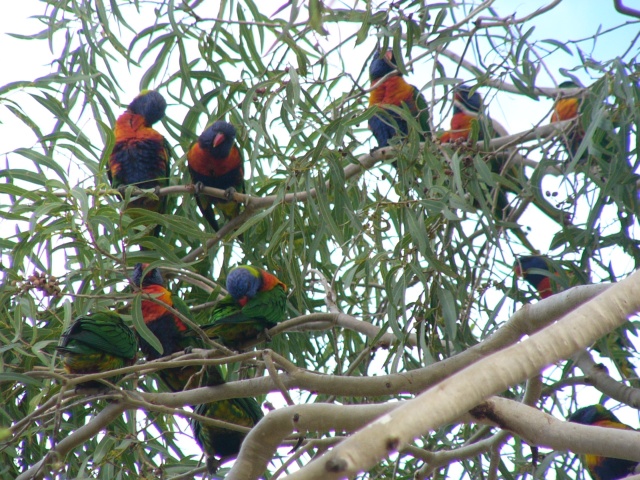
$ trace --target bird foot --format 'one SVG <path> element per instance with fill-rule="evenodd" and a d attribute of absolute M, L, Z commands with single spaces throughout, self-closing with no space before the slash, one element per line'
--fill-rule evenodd
<path fill-rule="evenodd" d="M 184 350 L 184 354 L 188 354 L 192 353 L 193 349 L 193 346 L 187 346 Z"/>
<path fill-rule="evenodd" d="M 156 185 L 154 188 L 154 194 L 159 197 L 160 196 L 160 192 L 162 187 L 160 185 Z"/>
<path fill-rule="evenodd" d="M 229 187 L 224 191 L 224 195 L 226 199 L 230 201 L 234 199 L 234 196 L 236 192 L 236 189 L 233 187 Z"/>
<path fill-rule="evenodd" d="M 215 474 L 220 467 L 222 463 L 221 460 L 219 460 L 212 456 L 208 456 L 206 460 L 207 472 L 212 475 Z"/>
<path fill-rule="evenodd" d="M 204 184 L 201 182 L 199 181 L 194 184 L 193 185 L 195 194 L 200 194 L 202 191 L 204 187 Z"/>
<path fill-rule="evenodd" d="M 126 185 L 122 185 L 117 188 L 117 189 L 120 195 L 124 198 L 125 196 L 126 190 L 128 186 Z"/>
<path fill-rule="evenodd" d="M 269 335 L 268 331 L 269 329 L 265 327 L 263 331 L 264 339 L 265 337 L 265 342 L 269 343 L 272 341 L 272 337 Z"/>

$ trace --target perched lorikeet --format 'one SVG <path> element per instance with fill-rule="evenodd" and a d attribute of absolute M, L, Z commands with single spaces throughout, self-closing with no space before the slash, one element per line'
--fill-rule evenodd
<path fill-rule="evenodd" d="M 405 137 L 408 133 L 407 122 L 397 113 L 387 107 L 392 106 L 402 108 L 405 104 L 420 126 L 420 138 L 422 142 L 430 132 L 428 106 L 424 97 L 416 87 L 407 83 L 400 73 L 396 73 L 374 88 L 370 93 L 369 106 L 383 109 L 370 118 L 368 123 L 369 127 L 377 141 L 379 148 L 388 146 L 390 139 L 399 133 Z M 391 50 L 383 53 L 379 51 L 375 53 L 369 69 L 371 84 L 374 85 L 383 77 L 396 69 L 395 59 Z"/>
<path fill-rule="evenodd" d="M 125 112 L 117 120 L 114 130 L 115 144 L 109 158 L 108 178 L 115 189 L 133 185 L 143 189 L 156 188 L 167 186 L 169 178 L 169 168 L 170 148 L 162 135 L 152 128 L 152 125 L 164 117 L 166 108 L 166 101 L 160 93 L 152 90 L 142 91 L 130 104 Z M 129 207 L 142 208 L 161 213 L 165 213 L 166 197 L 156 200 L 143 197 L 129 203 Z M 156 236 L 159 232 L 159 226 L 154 232 Z"/>
<path fill-rule="evenodd" d="M 551 273 L 545 257 L 539 256 L 520 256 L 517 260 L 514 270 L 517 276 L 522 278 L 537 290 L 541 298 L 545 299 L 553 294 L 554 290 L 558 290 L 557 284 L 554 282 L 554 289 L 552 289 L 550 277 Z M 534 269 L 545 271 L 549 273 L 549 275 L 531 272 Z"/>
<path fill-rule="evenodd" d="M 224 121 L 216 121 L 203 132 L 187 154 L 188 166 L 194 184 L 226 190 L 227 195 L 231 195 L 236 192 L 245 193 L 243 162 L 242 155 L 234 143 L 236 136 L 236 130 L 233 125 Z M 215 231 L 220 228 L 213 210 L 213 206 L 220 210 L 227 220 L 234 218 L 240 214 L 240 204 L 231 200 L 225 200 L 198 193 L 195 198 L 204 217 Z"/>
<path fill-rule="evenodd" d="M 66 371 L 73 374 L 82 374 L 99 373 L 132 365 L 136 359 L 138 346 L 134 332 L 124 323 L 120 316 L 110 312 L 96 312 L 89 315 L 78 317 L 63 333 L 59 341 L 57 348 L 62 357 Z M 96 388 L 105 388 L 104 384 L 97 381 L 82 383 L 83 387 Z"/>
<path fill-rule="evenodd" d="M 207 457 L 207 468 L 210 474 L 214 474 L 221 463 L 221 459 L 237 455 L 246 434 L 236 431 L 222 428 L 202 425 L 198 420 L 191 419 L 190 423 L 196 440 Z M 224 421 L 241 426 L 252 428 L 263 416 L 260 406 L 254 398 L 247 398 L 230 399 L 197 405 L 194 409 L 194 413 L 214 419 Z M 216 373 L 210 376 L 209 386 L 219 385 L 225 382 L 219 370 L 215 368 Z"/>
<path fill-rule="evenodd" d="M 638 462 L 629 460 L 612 458 L 586 454 L 580 458 L 594 480 L 615 480 L 627 477 L 634 472 Z M 568 417 L 569 421 L 582 424 L 611 428 L 634 430 L 633 428 L 620 422 L 616 416 L 602 405 L 597 404 L 581 408 Z"/>
<path fill-rule="evenodd" d="M 145 324 L 158 339 L 163 347 L 163 353 L 159 352 L 139 335 L 140 348 L 148 360 L 152 360 L 191 348 L 204 348 L 203 342 L 177 316 L 170 312 L 163 306 L 148 299 L 143 299 L 141 303 L 142 313 Z M 151 296 L 174 308 L 186 316 L 190 315 L 187 307 L 177 297 L 173 297 L 170 291 L 165 288 L 162 276 L 156 268 L 149 271 L 143 279 L 142 275 L 147 265 L 139 263 L 135 266 L 131 279 L 132 283 Z M 175 392 L 182 391 L 192 377 L 200 371 L 200 367 L 196 366 L 185 367 L 160 370 L 157 374 L 170 390 Z M 197 381 L 190 387 L 195 388 L 199 386 Z"/>
<path fill-rule="evenodd" d="M 542 299 L 547 298 L 563 289 L 555 279 L 559 277 L 558 273 L 553 274 L 549 267 L 549 262 L 547 258 L 543 256 L 520 256 L 517 260 L 514 270 L 516 275 L 521 277 L 536 289 Z M 632 386 L 640 386 L 640 382 L 636 379 L 635 367 L 626 356 L 617 355 L 613 356 L 609 353 L 614 345 L 616 350 L 625 355 L 628 349 L 633 348 L 632 344 L 627 337 L 625 330 L 621 329 L 617 330 L 599 340 L 593 347 L 599 354 L 608 356 L 613 360 L 621 375 L 629 380 Z M 547 275 L 531 270 L 538 270 L 549 273 Z M 628 322 L 627 327 L 632 326 Z"/>
<path fill-rule="evenodd" d="M 487 136 L 490 138 L 495 138 L 501 136 L 500 132 L 493 130 L 493 122 L 489 121 L 483 121 L 487 118 L 482 115 L 483 101 L 478 91 L 471 93 L 471 88 L 467 86 L 461 85 L 454 90 L 453 113 L 451 121 L 451 129 L 443 134 L 439 139 L 441 143 L 447 143 L 459 140 L 468 140 L 475 123 L 478 125 L 478 140 L 482 140 Z"/>
<path fill-rule="evenodd" d="M 478 133 L 478 141 L 487 138 L 496 138 L 507 134 L 506 130 L 483 113 L 483 99 L 477 90 L 471 93 L 472 89 L 464 84 L 456 87 L 454 91 L 453 114 L 451 121 L 451 129 L 443 134 L 438 140 L 442 143 L 449 143 L 461 140 L 467 141 L 475 128 Z M 509 172 L 502 172 L 504 165 L 504 157 L 492 156 L 488 163 L 492 172 L 499 175 L 508 175 L 512 181 L 517 182 L 518 173 L 514 167 L 509 169 Z M 504 187 L 502 185 L 498 192 L 496 207 L 496 211 L 500 212 L 502 217 L 506 217 L 510 211 Z"/>
<path fill-rule="evenodd" d="M 287 288 L 277 277 L 259 268 L 246 265 L 242 265 L 230 270 L 226 280 L 226 288 L 229 293 L 217 304 L 212 313 L 212 324 L 201 327 L 210 338 L 218 337 L 225 345 L 234 346 L 255 338 L 266 329 L 271 328 L 284 319 L 286 306 Z"/>
<path fill-rule="evenodd" d="M 569 97 L 565 96 L 556 100 L 551 118 L 551 123 L 573 119 L 577 117 L 579 113 L 581 105 L 581 96 L 573 96 Z M 575 156 L 584 137 L 585 133 L 581 125 L 577 124 L 571 130 L 567 132 L 563 138 L 563 142 L 567 152 L 570 156 L 569 161 Z M 565 81 L 558 86 L 562 89 L 567 89 L 580 88 L 574 81 Z M 584 161 L 588 156 L 586 149 L 579 160 Z"/>

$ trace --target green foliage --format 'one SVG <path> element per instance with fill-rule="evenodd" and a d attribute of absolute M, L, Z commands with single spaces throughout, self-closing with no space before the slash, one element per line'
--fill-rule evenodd
<path fill-rule="evenodd" d="M 617 281 L 639 266 L 637 173 L 640 96 L 635 58 L 587 59 L 579 44 L 534 37 L 534 20 L 508 26 L 493 9 L 474 13 L 475 27 L 463 20 L 479 0 L 462 7 L 405 0 L 379 7 L 369 2 L 288 2 L 266 13 L 264 1 L 238 0 L 220 2 L 42 1 L 40 33 L 15 32 L 17 38 L 50 46 L 51 74 L 0 86 L 0 108 L 30 131 L 32 138 L 7 155 L 6 168 L 0 171 L 1 261 L 0 326 L 0 478 L 14 478 L 44 458 L 52 447 L 95 417 L 111 400 L 86 398 L 66 389 L 55 347 L 61 333 L 76 317 L 100 310 L 117 310 L 153 345 L 156 340 L 142 322 L 139 297 L 131 294 L 128 271 L 139 261 L 165 268 L 172 292 L 192 308 L 196 324 L 206 324 L 227 272 L 237 264 L 253 264 L 276 274 L 289 288 L 287 317 L 338 311 L 376 328 L 376 335 L 330 323 L 311 324 L 310 329 L 279 334 L 266 346 L 299 367 L 318 373 L 362 377 L 409 371 L 431 365 L 477 345 L 498 329 L 519 304 L 535 298 L 522 284 L 511 287 L 513 255 L 530 254 L 529 242 L 581 277 L 579 283 Z M 584 94 L 580 124 L 586 134 L 577 156 L 587 151 L 588 163 L 566 162 L 560 136 L 528 142 L 521 152 L 536 164 L 504 179 L 491 171 L 486 153 L 468 145 L 440 146 L 430 141 L 420 150 L 416 122 L 406 108 L 396 110 L 413 127 L 408 137 L 396 143 L 398 169 L 380 161 L 359 176 L 350 170 L 370 151 L 366 87 L 368 59 L 378 45 L 393 49 L 397 65 L 427 98 L 435 132 L 447 129 L 451 100 L 447 94 L 460 77 L 477 80 L 489 105 L 507 90 L 524 102 L 553 102 L 537 89 L 553 83 L 539 67 L 541 56 L 571 61 L 554 81 L 577 75 L 595 79 Z M 194 258 L 186 257 L 215 236 L 201 218 L 190 192 L 171 193 L 166 215 L 122 207 L 140 193 L 128 188 L 122 200 L 107 182 L 106 165 L 115 140 L 110 127 L 139 90 L 155 88 L 168 100 L 167 115 L 158 127 L 176 153 L 171 166 L 171 186 L 189 185 L 185 153 L 205 126 L 220 118 L 235 124 L 244 158 L 248 195 L 273 201 L 257 206 L 237 229 Z M 186 424 L 168 413 L 141 409 L 127 411 L 61 459 L 51 459 L 46 474 L 61 469 L 66 478 L 171 478 L 197 468 L 199 459 Z M 523 478 L 535 468 L 539 479 L 555 469 L 559 478 L 569 478 L 579 467 L 572 455 L 543 451 L 536 467 L 530 448 L 517 436 L 508 442 L 496 467 L 503 478 Z M 454 450 L 485 431 L 479 425 L 448 425 L 417 440 L 416 446 L 431 451 Z M 546 389 L 539 406 L 560 418 L 567 412 L 555 402 L 575 405 L 577 393 L 573 387 L 550 387 L 572 376 L 570 368 L 545 370 Z M 424 465 L 420 456 L 405 452 L 380 463 L 361 478 L 409 478 Z M 486 475 L 492 451 L 440 467 L 441 476 L 476 478 Z M 342 404 L 377 403 L 410 396 L 331 395 L 306 389 L 293 398 L 301 403 L 336 401 Z M 117 385 L 125 390 L 162 391 L 152 374 L 130 374 Z M 495 211 L 494 189 L 498 183 L 520 195 L 508 194 L 517 215 L 503 220 Z M 260 355 L 230 373 L 228 380 L 266 375 Z M 512 385 L 504 396 L 521 398 L 523 385 Z M 539 225 L 542 211 L 544 227 L 529 234 L 518 225 Z M 150 237 L 149 225 L 162 224 L 161 238 Z M 378 347 L 383 334 L 393 334 L 395 341 Z M 616 343 L 609 356 L 626 357 Z M 474 65 L 458 64 L 454 55 L 462 55 Z"/>

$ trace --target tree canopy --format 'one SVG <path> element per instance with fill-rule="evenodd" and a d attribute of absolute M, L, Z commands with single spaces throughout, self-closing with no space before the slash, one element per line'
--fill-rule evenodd
<path fill-rule="evenodd" d="M 205 478 L 203 458 L 187 422 L 197 405 L 224 399 L 255 397 L 266 416 L 251 430 L 235 463 L 224 463 L 214 478 L 548 478 L 587 478 L 577 454 L 592 453 L 640 461 L 640 435 L 631 431 L 604 432 L 563 421 L 577 408 L 600 402 L 626 413 L 640 406 L 634 344 L 640 299 L 638 216 L 638 127 L 640 120 L 637 11 L 598 1 L 602 26 L 586 34 L 579 28 L 582 1 L 553 0 L 520 6 L 498 1 L 447 2 L 221 1 L 42 0 L 36 19 L 42 30 L 11 32 L 16 39 L 40 45 L 50 73 L 0 86 L 1 129 L 19 123 L 27 133 L 23 145 L 6 153 L 0 176 L 1 260 L 0 327 L 0 478 Z M 228 349 L 215 342 L 153 362 L 140 357 L 134 365 L 90 376 L 112 387 L 89 394 L 75 388 L 90 377 L 65 373 L 56 345 L 73 320 L 99 311 L 115 311 L 148 342 L 158 342 L 142 320 L 143 293 L 128 279 L 139 261 L 161 270 L 174 297 L 185 302 L 192 329 L 209 323 L 231 268 L 245 263 L 275 274 L 287 287 L 286 318 L 253 341 Z M 116 120 L 139 93 L 152 88 L 167 100 L 166 116 L 155 126 L 171 148 L 169 185 L 154 189 L 113 189 L 107 176 Z M 219 119 L 233 124 L 244 163 L 246 193 L 204 188 L 208 194 L 241 202 L 242 212 L 213 232 L 198 209 L 186 154 L 206 127 Z M 389 50 L 394 56 L 390 78 L 401 76 L 424 96 L 429 125 L 422 125 L 407 103 L 392 107 L 370 105 L 369 63 Z M 221 365 L 228 383 L 173 393 L 157 380 L 158 370 L 187 365 Z M 466 138 L 443 144 L 462 84 L 483 98 Z M 548 270 L 533 268 L 551 284 L 548 298 L 514 273 L 518 257 L 543 256 Z M 377 115 L 408 126 L 380 149 L 366 124 Z M 578 117 L 549 122 L 555 101 L 577 99 Z M 140 197 L 167 200 L 165 213 L 124 206 Z M 564 18 L 566 29 L 550 32 L 545 26 Z"/>

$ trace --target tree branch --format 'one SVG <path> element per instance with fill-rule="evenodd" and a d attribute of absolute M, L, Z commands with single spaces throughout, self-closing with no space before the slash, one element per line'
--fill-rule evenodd
<path fill-rule="evenodd" d="M 45 467 L 49 460 L 53 458 L 59 461 L 63 461 L 66 456 L 72 449 L 95 436 L 125 411 L 126 405 L 119 402 L 115 402 L 107 405 L 91 420 L 86 424 L 76 430 L 60 441 L 53 449 L 48 452 L 46 456 L 26 471 L 19 475 L 16 480 L 40 479 L 44 477 L 47 472 Z"/>
<path fill-rule="evenodd" d="M 514 401 L 499 397 L 493 397 L 473 410 L 474 414 L 484 415 L 484 419 L 501 428 L 516 434 L 531 445 L 542 446 L 563 451 L 571 451 L 578 454 L 591 454 L 640 461 L 640 433 L 633 430 L 626 430 L 584 425 L 576 423 L 562 421 L 536 409 Z"/>
<path fill-rule="evenodd" d="M 640 272 L 636 272 L 626 279 L 614 285 L 593 300 L 583 305 L 554 324 L 515 345 L 499 351 L 450 377 L 354 434 L 321 457 L 314 460 L 287 478 L 291 480 L 306 479 L 338 479 L 355 475 L 371 468 L 388 455 L 401 449 L 415 438 L 450 422 L 472 408 L 484 399 L 536 374 L 547 365 L 569 357 L 577 350 L 586 347 L 627 320 L 628 316 L 640 310 Z M 636 449 L 633 456 L 640 461 L 640 455 Z"/>
<path fill-rule="evenodd" d="M 244 440 L 240 452 L 234 465 L 225 478 L 229 480 L 246 480 L 259 478 L 264 472 L 283 439 L 294 433 L 302 433 L 333 430 L 351 432 L 362 427 L 378 416 L 397 408 L 401 403 L 364 405 L 305 404 L 281 408 L 270 412 L 254 427 Z"/>

